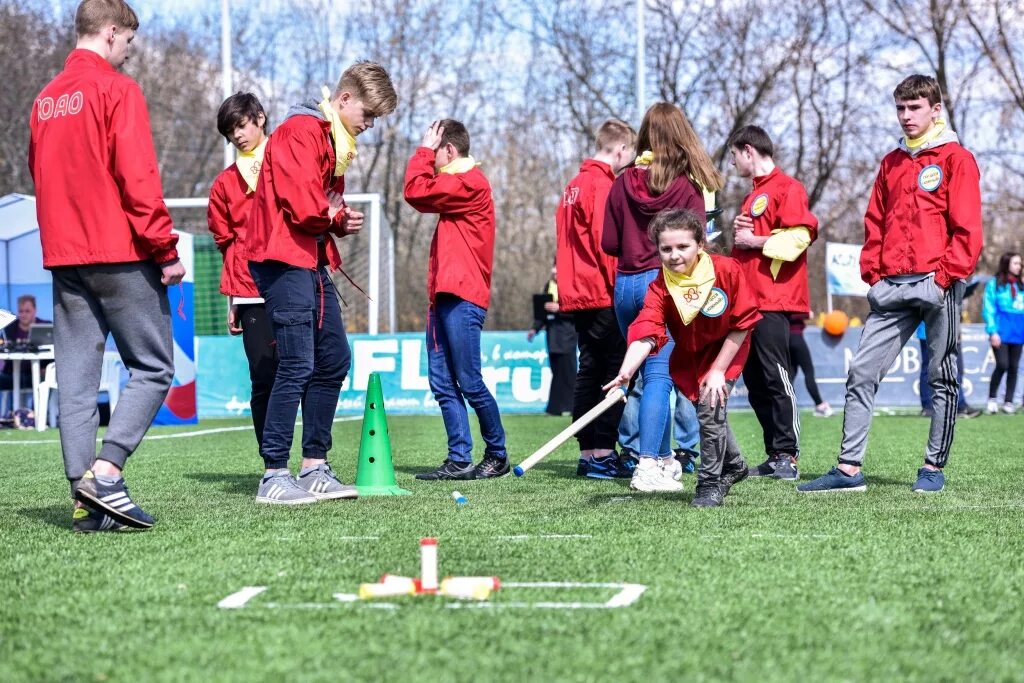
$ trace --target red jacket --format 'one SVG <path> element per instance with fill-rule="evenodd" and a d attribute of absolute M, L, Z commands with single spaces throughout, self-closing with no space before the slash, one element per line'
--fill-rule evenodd
<path fill-rule="evenodd" d="M 578 175 L 569 182 L 563 193 L 563 198 L 556 212 L 556 264 L 560 312 L 605 308 L 613 306 L 615 273 L 618 259 L 603 253 L 601 246 L 607 196 L 615 178 L 613 171 L 607 163 L 589 159 L 581 165 Z"/>
<path fill-rule="evenodd" d="M 818 221 L 809 209 L 806 191 L 802 184 L 776 167 L 767 175 L 753 178 L 753 191 L 743 200 L 742 211 L 752 218 L 755 236 L 769 236 L 776 230 L 802 226 L 808 228 L 812 242 L 817 239 Z M 731 256 L 741 264 L 755 293 L 761 311 L 810 312 L 810 301 L 806 249 L 794 262 L 783 262 L 777 278 L 772 277 L 770 268 L 773 261 L 757 249 L 743 249 L 733 248 Z"/>
<path fill-rule="evenodd" d="M 64 69 L 37 96 L 31 112 L 28 164 L 36 186 L 37 209 L 44 268 L 151 260 L 161 264 L 177 259 L 177 235 L 172 233 L 172 222 L 164 201 L 145 100 L 137 82 L 118 72 L 95 52 L 77 48 L 68 55 Z"/>
<path fill-rule="evenodd" d="M 882 160 L 865 216 L 865 239 L 860 261 L 863 280 L 872 285 L 887 276 L 934 272 L 936 283 L 946 289 L 953 280 L 964 279 L 972 274 L 980 256 L 983 242 L 979 170 L 973 155 L 955 141 L 920 151 L 913 157 L 903 149 L 895 149 Z"/>
<path fill-rule="evenodd" d="M 333 221 L 329 218 L 328 190 L 344 193 L 344 176 L 334 177 L 335 154 L 330 132 L 330 123 L 314 114 L 300 114 L 291 116 L 275 129 L 267 144 L 245 236 L 245 250 L 248 260 L 258 262 L 273 260 L 301 268 L 316 269 L 318 260 L 318 238 L 324 241 L 331 270 L 341 267 L 341 257 L 330 233 L 341 236 L 343 212 L 339 212 Z"/>
<path fill-rule="evenodd" d="M 208 206 L 208 226 L 221 253 L 224 261 L 220 290 L 222 294 L 235 297 L 256 298 L 260 295 L 249 271 L 247 259 L 243 257 L 246 227 L 255 194 L 250 192 L 247 184 L 236 165 L 232 164 L 217 176 L 211 188 Z"/>
<path fill-rule="evenodd" d="M 714 265 L 716 280 L 714 286 L 722 291 L 726 298 L 725 310 L 713 317 L 701 312 L 689 325 L 684 325 L 662 275 L 655 278 L 648 289 L 642 310 L 628 329 L 628 343 L 647 338 L 654 338 L 657 352 L 667 343 L 666 324 L 676 344 L 669 361 L 669 371 L 675 385 L 691 400 L 697 400 L 701 381 L 710 370 L 728 334 L 735 330 L 751 330 L 761 318 L 753 291 L 746 281 L 742 268 L 733 258 L 709 253 Z M 726 370 L 725 379 L 736 380 L 741 374 L 749 352 L 750 340 L 749 334 Z"/>
<path fill-rule="evenodd" d="M 432 305 L 438 293 L 449 293 L 486 309 L 489 305 L 495 234 L 495 214 L 491 186 L 479 168 L 456 174 L 437 174 L 434 168 L 435 152 L 429 148 L 419 147 L 408 163 L 405 176 L 404 191 L 406 201 L 419 212 L 441 214 L 431 243 L 428 267 L 428 296 Z"/>

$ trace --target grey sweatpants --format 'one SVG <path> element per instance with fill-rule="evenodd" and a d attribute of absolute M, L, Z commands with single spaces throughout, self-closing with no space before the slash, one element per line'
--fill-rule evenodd
<path fill-rule="evenodd" d="M 728 423 L 727 414 L 727 404 L 721 404 L 715 407 L 705 402 L 693 401 L 700 428 L 700 464 L 697 477 L 699 483 L 718 483 L 724 469 L 733 470 L 741 468 L 746 469 L 738 444 Z M 731 393 L 735 382 L 729 380 L 727 384 Z"/>
<path fill-rule="evenodd" d="M 946 464 L 952 444 L 958 404 L 957 352 L 965 282 L 955 280 L 945 292 L 929 277 L 918 282 L 899 284 L 883 280 L 871 287 L 867 295 L 871 310 L 867 318 L 856 354 L 852 360 L 848 377 L 840 463 L 860 466 L 863 462 L 878 386 L 922 320 L 926 326 L 929 357 L 928 383 L 933 393 L 933 413 L 924 462 L 940 468 Z"/>
<path fill-rule="evenodd" d="M 165 398 L 173 378 L 173 346 L 167 289 L 160 281 L 161 269 L 152 261 L 53 268 L 54 335 L 61 441 L 66 475 L 71 484 L 72 494 L 81 478 L 98 457 L 123 468 L 128 457 L 137 448 Z M 106 338 L 109 331 L 112 335 L 122 360 L 130 373 L 130 378 L 114 410 L 98 456 L 96 452 L 96 439 L 99 422 L 97 400 Z"/>

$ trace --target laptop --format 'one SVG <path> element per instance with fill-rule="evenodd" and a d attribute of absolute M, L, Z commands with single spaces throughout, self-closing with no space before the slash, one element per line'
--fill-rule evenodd
<path fill-rule="evenodd" d="M 29 342 L 37 347 L 50 346 L 54 345 L 53 336 L 53 323 L 35 323 L 31 325 L 29 332 Z"/>

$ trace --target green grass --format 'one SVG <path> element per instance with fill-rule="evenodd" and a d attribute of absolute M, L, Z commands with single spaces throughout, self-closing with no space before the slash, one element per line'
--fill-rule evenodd
<path fill-rule="evenodd" d="M 926 421 L 908 417 L 879 417 L 870 440 L 867 493 L 814 498 L 797 496 L 789 483 L 749 480 L 736 487 L 722 510 L 692 510 L 692 474 L 682 495 L 631 495 L 626 481 L 600 482 L 576 479 L 573 448 L 565 446 L 523 478 L 453 484 L 416 482 L 411 474 L 441 460 L 445 441 L 441 418 L 389 418 L 399 483 L 415 495 L 333 502 L 287 510 L 253 504 L 259 463 L 249 431 L 145 442 L 127 468 L 133 496 L 159 519 L 152 532 L 78 536 L 69 532 L 70 508 L 57 444 L 3 444 L 5 481 L 0 514 L 0 681 L 515 680 L 1023 680 L 1019 645 L 1024 626 L 1024 496 L 1021 492 L 1024 417 L 995 416 L 959 423 L 946 492 L 926 498 L 910 491 L 926 437 Z M 504 581 L 633 582 L 649 586 L 637 602 L 620 609 L 449 609 L 440 597 L 399 599 L 397 611 L 336 602 L 332 596 L 387 573 L 418 574 L 418 539 L 439 536 L 441 574 L 496 574 Z M 804 418 L 804 479 L 833 465 L 841 421 Z M 504 421 L 516 463 L 567 424 L 567 419 L 513 415 Z M 615 589 L 505 589 L 494 602 L 605 602 Z M 335 424 L 335 467 L 347 482 L 354 478 L 360 422 Z M 752 414 L 735 414 L 732 425 L 749 460 L 759 460 L 760 434 Z M 217 609 L 217 602 L 245 586 L 269 587 L 240 610 Z M 56 433 L 7 433 L 0 440 L 56 439 Z M 449 496 L 458 487 L 470 504 L 457 507 Z M 206 421 L 202 427 L 241 425 L 236 421 Z M 590 538 L 539 538 L 546 533 Z"/>

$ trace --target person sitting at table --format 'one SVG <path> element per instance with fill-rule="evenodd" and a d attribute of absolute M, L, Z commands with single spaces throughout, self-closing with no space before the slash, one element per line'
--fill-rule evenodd
<path fill-rule="evenodd" d="M 17 302 L 17 319 L 9 324 L 4 328 L 4 336 L 9 345 L 18 342 L 28 342 L 32 325 L 39 323 L 49 323 L 50 321 L 37 318 L 37 309 L 36 298 L 30 294 L 25 294 L 18 297 Z M 0 390 L 13 391 L 13 362 L 5 361 L 0 372 Z M 20 388 L 27 389 L 32 389 L 31 370 L 31 363 L 23 362 L 20 369 Z M 43 362 L 40 367 L 42 371 L 49 362 Z"/>

